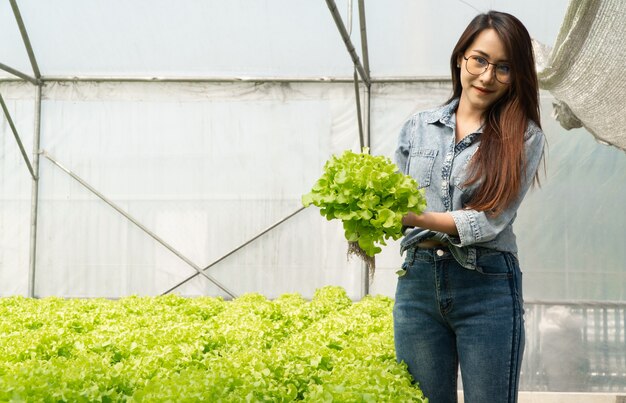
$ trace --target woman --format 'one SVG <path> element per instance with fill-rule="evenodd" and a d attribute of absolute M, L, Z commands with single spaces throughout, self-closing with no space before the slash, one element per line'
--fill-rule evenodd
<path fill-rule="evenodd" d="M 406 362 L 410 372 L 431 403 L 457 402 L 457 371 L 460 364 L 465 403 L 516 402 L 524 340 L 522 285 L 515 238 L 512 227 L 519 206 L 528 189 L 537 179 L 538 166 L 543 155 L 544 135 L 540 127 L 538 87 L 530 36 L 521 22 L 510 14 L 492 11 L 474 18 L 461 36 L 451 55 L 453 95 L 444 106 L 415 115 L 404 124 L 395 156 L 400 169 L 415 178 L 427 197 L 428 209 L 422 215 L 409 214 L 402 219 L 406 227 L 414 227 L 402 240 L 402 252 L 406 251 L 405 272 L 398 280 L 394 310 L 395 343 L 398 360 Z"/>

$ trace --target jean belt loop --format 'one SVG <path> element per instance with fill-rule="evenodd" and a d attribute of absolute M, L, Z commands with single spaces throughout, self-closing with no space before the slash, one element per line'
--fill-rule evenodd
<path fill-rule="evenodd" d="M 418 253 L 417 245 L 410 249 L 413 251 L 413 256 L 411 258 L 411 265 L 412 267 L 415 263 L 415 258 L 417 258 L 417 251 Z"/>

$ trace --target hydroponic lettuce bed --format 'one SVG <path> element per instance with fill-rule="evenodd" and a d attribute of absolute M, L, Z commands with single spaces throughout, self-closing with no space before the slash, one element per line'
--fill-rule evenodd
<path fill-rule="evenodd" d="M 426 402 L 418 388 L 412 385 L 406 368 L 395 360 L 391 316 L 392 300 L 385 297 L 367 297 L 354 304 L 340 287 L 325 287 L 317 291 L 311 302 L 296 294 L 286 294 L 271 301 L 258 294 L 248 294 L 229 302 L 218 298 L 146 297 L 130 297 L 118 300 L 45 298 L 39 300 L 20 297 L 0 298 L 0 401 L 192 401 L 231 402 L 262 401 L 381 402 Z"/>

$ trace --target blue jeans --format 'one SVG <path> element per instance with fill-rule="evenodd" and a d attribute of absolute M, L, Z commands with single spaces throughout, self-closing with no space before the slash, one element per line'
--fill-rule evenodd
<path fill-rule="evenodd" d="M 395 345 L 398 361 L 406 362 L 409 371 L 431 403 L 448 403 L 457 401 L 457 372 L 460 364 L 465 403 L 505 403 L 517 402 L 520 366 L 524 347 L 524 329 L 521 273 L 517 259 L 513 254 L 480 248 L 477 262 L 482 271 L 469 270 L 459 265 L 447 249 L 422 249 L 410 248 L 403 267 L 407 272 L 398 281 L 393 312 Z"/>

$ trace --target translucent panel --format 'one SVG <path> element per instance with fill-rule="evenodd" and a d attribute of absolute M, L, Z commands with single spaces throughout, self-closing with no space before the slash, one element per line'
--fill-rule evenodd
<path fill-rule="evenodd" d="M 516 224 L 522 267 L 526 269 L 525 288 L 527 298 L 547 300 L 568 300 L 572 299 L 622 301 L 626 300 L 624 263 L 626 259 L 626 250 L 623 246 L 626 217 L 623 206 L 626 201 L 626 187 L 618 185 L 626 182 L 626 154 L 618 149 L 600 144 L 587 132 L 581 129 L 566 131 L 550 117 L 552 98 L 544 93 L 542 107 L 544 128 L 548 139 L 546 158 L 547 173 L 542 188 L 529 193 L 519 214 Z"/>
<path fill-rule="evenodd" d="M 111 200 L 198 267 L 205 267 L 300 207 L 300 196 L 311 188 L 329 154 L 356 147 L 358 140 L 352 84 L 269 84 L 261 86 L 250 84 L 80 84 L 47 85 L 43 108 L 42 149 Z M 138 293 L 151 295 L 160 293 L 196 272 L 193 268 L 111 208 L 45 157 L 41 165 L 40 213 L 39 232 L 42 244 L 38 250 L 39 264 L 47 269 L 37 276 L 37 295 L 105 296 L 114 297 Z M 359 262 L 347 263 L 340 224 L 331 225 L 313 209 L 251 244 L 210 271 L 233 293 L 253 291 L 275 296 L 290 290 L 311 296 L 315 288 L 328 283 L 343 284 L 356 299 L 361 293 L 361 273 Z M 186 295 L 225 295 L 202 277 L 177 290 Z"/>
<path fill-rule="evenodd" d="M 188 1 L 183 4 L 169 0 L 124 2 L 102 0 L 86 2 L 71 0 L 57 2 L 31 1 L 18 3 L 43 75 L 206 76 L 351 76 L 352 63 L 325 2 L 279 0 L 270 2 L 222 1 Z M 538 0 L 527 1 L 501 0 L 417 2 L 409 0 L 390 2 L 365 2 L 370 64 L 373 76 L 445 76 L 449 74 L 448 60 L 450 52 L 462 30 L 477 13 L 495 9 L 513 13 L 523 21 L 533 37 L 550 46 L 554 42 L 568 2 L 564 0 L 545 2 Z M 5 39 L 3 45 L 8 64 L 30 73 L 30 66 L 8 3 L 4 3 L 0 31 Z M 345 24 L 351 29 L 353 43 L 362 60 L 357 1 L 353 4 L 351 24 L 348 18 L 348 1 L 336 1 Z"/>
<path fill-rule="evenodd" d="M 43 75 L 101 75 L 214 76 L 281 75 L 289 76 L 352 75 L 352 64 L 325 2 L 283 0 L 267 2 L 200 0 L 181 2 L 169 0 L 143 0 L 139 1 L 105 0 L 90 1 L 62 0 L 53 4 L 45 1 L 20 2 L 20 6 Z M 347 21 L 347 1 L 338 1 L 338 6 Z"/>
<path fill-rule="evenodd" d="M 0 296 L 28 293 L 28 278 L 30 233 L 31 189 L 32 179 L 4 113 L 0 109 L 0 292 Z M 2 83 L 0 87 L 0 91 L 19 134 L 24 147 L 32 164 L 32 142 L 34 131 L 34 103 L 35 92 L 30 84 L 12 83 Z"/>
<path fill-rule="evenodd" d="M 568 3 L 567 0 L 549 1 L 534 0 L 521 2 L 516 0 L 480 1 L 465 1 L 455 0 L 433 1 L 398 0 L 390 2 L 374 1 L 366 3 L 368 41 L 370 56 L 370 65 L 373 77 L 388 76 L 438 76 L 449 77 L 450 73 L 449 60 L 451 52 L 463 30 L 476 14 L 492 9 L 512 13 L 524 23 L 532 37 L 543 43 L 550 45 L 554 43 Z"/>
<path fill-rule="evenodd" d="M 524 390 L 564 392 L 626 392 L 626 342 L 625 338 L 626 320 L 626 304 L 581 303 L 577 304 L 542 304 L 526 303 L 525 308 L 526 336 L 526 350 L 522 365 L 520 388 Z"/>
<path fill-rule="evenodd" d="M 277 85 L 231 84 L 191 85 L 167 84 L 85 84 L 78 85 L 52 85 L 47 89 L 44 110 L 44 121 L 41 147 L 80 174 L 85 175 L 94 186 L 114 198 L 140 197 L 145 199 L 230 198 L 246 199 L 299 198 L 305 187 L 314 180 L 329 151 L 350 144 L 358 139 L 352 85 Z M 52 184 L 51 190 L 65 192 L 66 188 Z M 332 137 L 322 135 L 330 130 L 337 131 Z"/>
<path fill-rule="evenodd" d="M 341 224 L 337 222 L 328 223 L 316 210 L 310 207 L 282 224 L 278 227 L 211 268 L 207 273 L 220 279 L 238 293 L 257 292 L 273 299 L 286 292 L 297 292 L 306 298 L 312 298 L 315 290 L 326 285 L 338 285 L 344 287 L 351 298 L 356 300 L 362 298 L 362 283 L 363 269 L 358 259 L 346 260 L 346 245 Z M 196 276 L 195 280 L 176 289 L 172 292 L 184 295 L 211 295 L 215 287 L 205 280 Z"/>

